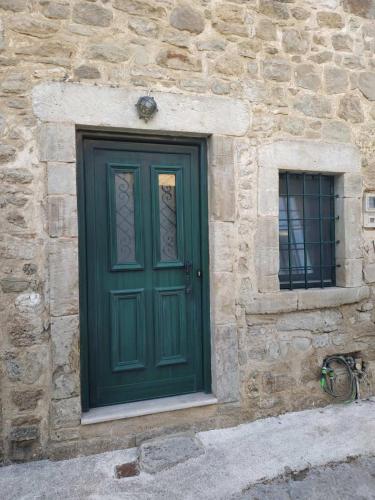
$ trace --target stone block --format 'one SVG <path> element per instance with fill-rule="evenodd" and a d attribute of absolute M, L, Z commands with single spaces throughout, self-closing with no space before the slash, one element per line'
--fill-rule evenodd
<path fill-rule="evenodd" d="M 40 436 L 40 432 L 39 427 L 35 425 L 25 426 L 14 428 L 11 431 L 9 437 L 10 441 L 15 442 L 20 442 L 37 440 Z"/>
<path fill-rule="evenodd" d="M 350 173 L 343 175 L 335 177 L 335 189 L 336 193 L 343 197 L 348 198 L 361 198 L 363 194 L 363 178 L 361 174 L 351 174 Z"/>
<path fill-rule="evenodd" d="M 291 66 L 289 62 L 285 59 L 275 58 L 271 58 L 273 59 L 268 59 L 264 60 L 263 65 L 263 75 L 265 79 L 278 82 L 289 82 L 291 78 Z"/>
<path fill-rule="evenodd" d="M 266 217 L 278 217 L 279 213 L 279 174 L 277 169 L 265 168 L 259 168 L 258 173 L 258 214 L 263 219 Z"/>
<path fill-rule="evenodd" d="M 280 286 L 278 274 L 272 275 L 268 275 L 262 274 L 257 277 L 258 291 L 262 293 L 271 292 L 275 292 L 279 290 Z"/>
<path fill-rule="evenodd" d="M 27 0 L 0 0 L 0 8 L 5 10 L 9 10 L 13 12 L 21 12 L 25 10 L 27 5 Z"/>
<path fill-rule="evenodd" d="M 344 23 L 343 19 L 340 14 L 333 12 L 325 11 L 321 11 L 317 13 L 317 22 L 319 26 L 323 28 L 340 29 L 344 27 Z"/>
<path fill-rule="evenodd" d="M 259 12 L 269 17 L 277 19 L 285 20 L 290 17 L 289 12 L 288 6 L 280 2 L 272 0 L 260 0 L 259 5 Z"/>
<path fill-rule="evenodd" d="M 102 27 L 107 27 L 111 24 L 113 17 L 112 11 L 103 7 L 99 5 L 94 4 L 85 2 L 79 2 L 74 5 L 72 16 L 72 20 L 76 23 Z"/>
<path fill-rule="evenodd" d="M 257 232 L 256 235 L 256 242 L 258 250 L 266 248 L 271 248 L 278 249 L 279 245 L 278 235 L 279 223 L 277 216 L 264 216 L 258 218 Z"/>
<path fill-rule="evenodd" d="M 362 273 L 363 267 L 363 263 L 362 259 L 336 259 L 336 264 L 341 267 L 336 268 L 336 280 L 337 286 L 344 287 L 360 287 L 363 283 L 363 278 Z"/>
<path fill-rule="evenodd" d="M 86 51 L 86 55 L 89 59 L 93 59 L 102 61 L 115 63 L 124 62 L 130 58 L 131 54 L 128 47 L 123 45 L 118 39 L 116 42 L 103 42 L 94 44 L 89 46 Z"/>
<path fill-rule="evenodd" d="M 48 163 L 48 194 L 65 194 L 76 195 L 76 169 L 74 164 Z"/>
<path fill-rule="evenodd" d="M 78 310 L 78 244 L 77 240 L 67 240 L 63 241 L 50 243 L 49 267 L 50 271 L 50 308 L 52 316 L 61 316 L 77 314 Z"/>
<path fill-rule="evenodd" d="M 79 317 L 76 315 L 62 317 L 52 318 L 51 325 L 52 358 L 52 363 L 53 371 L 60 368 L 68 372 L 74 371 L 78 369 L 78 354 L 79 332 Z"/>
<path fill-rule="evenodd" d="M 294 74 L 294 78 L 296 83 L 299 87 L 311 90 L 316 91 L 321 87 L 321 79 L 319 73 L 318 73 L 315 65 L 311 64 L 305 64 L 301 64 L 296 67 Z"/>
<path fill-rule="evenodd" d="M 305 115 L 310 117 L 323 118 L 328 118 L 331 116 L 332 108 L 330 100 L 327 97 L 315 95 L 306 94 L 298 96 L 294 105 L 295 109 L 301 112 Z"/>
<path fill-rule="evenodd" d="M 197 438 L 187 435 L 173 435 L 163 438 L 157 439 L 143 443 L 140 447 L 140 452 L 139 463 L 142 470 L 150 474 L 155 474 L 164 470 L 168 469 L 186 461 L 204 454 L 204 448 L 202 444 Z"/>
<path fill-rule="evenodd" d="M 375 263 L 365 263 L 364 266 L 364 274 L 365 282 L 368 283 L 375 283 Z"/>
<path fill-rule="evenodd" d="M 80 65 L 80 66 L 74 69 L 74 77 L 78 79 L 97 79 L 101 77 L 101 73 L 100 72 L 95 66 L 89 65 Z"/>
<path fill-rule="evenodd" d="M 343 0 L 343 6 L 345 11 L 358 16 L 368 19 L 375 19 L 375 0 Z"/>
<path fill-rule="evenodd" d="M 166 17 L 166 12 L 164 7 L 156 5 L 152 1 L 138 0 L 113 0 L 113 6 L 114 8 L 125 12 L 132 15 L 143 16 L 147 18 L 155 19 L 159 21 Z"/>
<path fill-rule="evenodd" d="M 245 305 L 246 314 L 272 314 L 296 311 L 297 309 L 297 291 L 286 291 L 280 292 L 268 293 L 261 293 L 253 294 L 252 298 Z"/>
<path fill-rule="evenodd" d="M 239 400 L 239 374 L 238 351 L 237 326 L 232 324 L 232 325 L 217 326 L 214 331 L 213 340 L 213 351 L 212 358 L 214 377 L 214 383 L 213 392 L 220 402 L 230 402 Z"/>
<path fill-rule="evenodd" d="M 46 19 L 42 16 L 37 14 L 32 14 L 28 16 L 20 14 L 12 16 L 7 23 L 7 27 L 11 30 L 22 34 L 27 35 L 38 38 L 46 38 L 50 36 L 58 31 L 60 27 L 58 23 L 54 21 L 50 21 Z"/>
<path fill-rule="evenodd" d="M 339 33 L 332 35 L 332 44 L 335 50 L 340 51 L 351 51 L 353 48 L 353 40 L 351 36 L 345 34 Z"/>
<path fill-rule="evenodd" d="M 315 311 L 311 312 L 307 311 L 301 312 L 296 312 L 292 314 L 286 314 L 282 315 L 277 319 L 276 326 L 278 332 L 289 332 L 293 331 L 300 332 L 305 331 L 313 333 L 328 333 L 337 330 L 342 324 L 343 320 L 343 316 L 341 312 L 337 310 L 325 310 L 321 311 Z"/>
<path fill-rule="evenodd" d="M 337 113 L 339 117 L 354 124 L 364 122 L 364 115 L 362 107 L 361 101 L 358 96 L 354 95 L 345 95 L 340 101 L 338 111 Z"/>
<path fill-rule="evenodd" d="M 336 232 L 335 237 L 339 242 L 336 246 L 336 257 L 339 259 L 358 259 L 362 258 L 362 226 L 359 222 L 362 218 L 362 203 L 360 198 L 337 198 L 335 205 L 335 212 L 339 217 L 335 227 Z"/>
<path fill-rule="evenodd" d="M 345 92 L 348 88 L 349 82 L 348 72 L 342 69 L 334 67 L 326 67 L 324 71 L 325 84 L 326 92 L 329 94 L 336 94 Z"/>
<path fill-rule="evenodd" d="M 5 293 L 17 293 L 25 291 L 29 286 L 29 281 L 21 278 L 11 277 L 7 278 L 4 278 L 0 280 L 0 286 L 4 294 Z"/>
<path fill-rule="evenodd" d="M 75 147 L 74 126 L 66 123 L 96 126 L 106 126 L 138 129 L 166 131 L 170 132 L 172 122 L 174 132 L 185 132 L 241 136 L 247 132 L 250 122 L 250 111 L 247 103 L 243 100 L 211 96 L 193 96 L 164 92 L 153 92 L 154 97 L 163 113 L 157 113 L 153 119 L 147 123 L 139 118 L 134 104 L 139 99 L 139 90 L 132 90 L 107 86 L 84 85 L 79 83 L 67 83 L 52 82 L 41 84 L 33 88 L 33 107 L 35 115 L 43 121 L 54 122 L 59 122 L 62 129 L 55 129 L 56 141 L 61 142 L 69 134 L 69 146 L 68 150 L 57 158 L 44 158 L 48 161 L 74 161 L 73 152 Z M 68 155 L 69 159 L 59 157 Z"/>
<path fill-rule="evenodd" d="M 322 137 L 329 141 L 336 142 L 351 143 L 351 130 L 349 126 L 345 123 L 340 121 L 333 121 L 331 120 L 323 124 L 322 129 Z"/>
<path fill-rule="evenodd" d="M 14 353 L 5 354 L 5 360 L 4 364 L 5 368 L 5 374 L 11 382 L 20 382 L 28 385 L 32 385 L 39 381 L 43 375 L 46 376 L 48 372 L 49 358 L 45 348 L 38 347 L 32 349 L 30 347 L 27 351 L 23 351 L 18 355 L 12 354 Z"/>
<path fill-rule="evenodd" d="M 234 224 L 230 222 L 226 223 L 218 222 L 210 222 L 210 252 L 212 268 L 214 272 L 232 272 L 234 267 L 237 242 L 235 228 Z"/>
<path fill-rule="evenodd" d="M 235 184 L 234 161 L 234 144 L 232 139 L 227 137 L 215 136 L 209 141 L 209 211 L 210 219 L 219 220 L 225 222 L 231 222 L 235 220 Z"/>
<path fill-rule="evenodd" d="M 64 372 L 56 373 L 53 377 L 53 389 L 52 396 L 54 400 L 66 399 L 78 395 L 78 390 L 79 380 L 77 371 L 78 369 L 78 364 L 76 364 L 76 373 L 62 373 Z"/>
<path fill-rule="evenodd" d="M 364 73 L 360 73 L 358 81 L 358 86 L 360 90 L 367 99 L 371 101 L 375 101 L 375 72 L 362 72 Z"/>
<path fill-rule="evenodd" d="M 260 147 L 258 151 L 258 161 L 260 166 L 268 168 L 273 168 L 281 170 L 302 170 L 322 172 L 341 173 L 355 173 L 360 171 L 361 163 L 361 159 L 359 151 L 355 146 L 340 144 L 319 143 L 312 141 L 295 140 L 293 141 L 277 141 Z"/>
<path fill-rule="evenodd" d="M 324 289 L 323 291 L 319 289 L 301 290 L 296 292 L 298 297 L 298 310 L 321 309 L 333 307 L 337 307 L 341 305 L 355 303 L 369 297 L 369 288 L 365 286 L 360 287 L 346 288 L 333 287 Z"/>
<path fill-rule="evenodd" d="M 80 397 L 75 397 L 73 398 L 65 399 L 58 401 L 52 401 L 51 406 L 51 424 L 54 429 L 61 428 L 67 428 L 77 426 L 80 422 L 81 410 Z"/>
<path fill-rule="evenodd" d="M 309 45 L 308 37 L 306 32 L 300 31 L 296 29 L 288 29 L 283 32 L 282 37 L 282 45 L 285 51 L 285 52 L 293 54 L 304 54 L 308 51 Z"/>
<path fill-rule="evenodd" d="M 70 124 L 54 123 L 45 123 L 40 126 L 38 141 L 39 141 L 39 156 L 41 161 L 62 162 L 74 162 L 76 157 L 75 144 L 75 130 L 74 125 Z"/>
<path fill-rule="evenodd" d="M 49 234 L 52 237 L 76 237 L 78 234 L 77 202 L 76 197 L 75 196 L 48 196 L 48 212 Z"/>
<path fill-rule="evenodd" d="M 30 410 L 34 410 L 37 406 L 39 402 L 43 395 L 43 390 L 39 389 L 34 390 L 18 391 L 13 392 L 11 398 L 12 396 L 12 401 L 15 406 L 21 411 Z"/>
<path fill-rule="evenodd" d="M 162 49 L 157 56 L 156 61 L 158 65 L 171 69 L 186 71 L 201 72 L 202 68 L 202 64 L 201 59 L 194 56 L 186 50 L 178 49 Z"/>
<path fill-rule="evenodd" d="M 212 316 L 214 324 L 220 324 L 233 323 L 235 319 L 235 296 L 234 292 L 235 282 L 235 277 L 233 273 L 223 272 L 215 272 L 211 274 L 211 306 Z"/>
<path fill-rule="evenodd" d="M 202 32 L 205 26 L 205 22 L 204 18 L 200 12 L 193 8 L 188 4 L 179 5 L 172 10 L 170 17 L 170 24 L 177 29 L 189 31 L 189 32 L 198 34 Z"/>

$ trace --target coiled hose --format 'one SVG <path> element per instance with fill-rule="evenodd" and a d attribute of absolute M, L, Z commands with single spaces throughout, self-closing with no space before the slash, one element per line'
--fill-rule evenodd
<path fill-rule="evenodd" d="M 351 402 L 357 398 L 357 379 L 348 360 L 343 356 L 334 355 L 326 358 L 323 364 L 320 382 L 321 388 L 332 397 L 343 402 Z M 337 376 L 332 365 L 336 363 L 345 370 L 347 379 L 346 390 L 339 392 L 337 385 Z"/>

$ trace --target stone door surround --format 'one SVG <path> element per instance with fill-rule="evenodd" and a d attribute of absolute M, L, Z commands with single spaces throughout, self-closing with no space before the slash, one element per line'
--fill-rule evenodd
<path fill-rule="evenodd" d="M 209 154 L 208 168 L 209 184 L 209 223 L 211 229 L 222 222 L 234 224 L 235 218 L 234 175 L 234 138 L 244 136 L 249 128 L 250 112 L 245 101 L 227 98 L 194 96 L 160 92 L 152 93 L 160 110 L 148 124 L 138 118 L 135 105 L 143 91 L 80 84 L 51 82 L 40 84 L 33 89 L 33 109 L 39 123 L 38 141 L 40 161 L 46 164 L 48 176 L 49 286 L 52 346 L 58 341 L 61 328 L 78 329 L 78 323 L 71 318 L 78 318 L 79 307 L 78 252 L 76 175 L 76 129 L 87 127 L 106 130 L 112 129 L 129 133 L 144 132 L 173 135 L 193 135 L 207 137 Z M 219 402 L 237 401 L 239 397 L 239 380 L 237 350 L 237 336 L 234 300 L 231 314 L 221 317 L 222 300 L 228 301 L 216 286 L 211 286 L 211 341 L 212 359 L 211 363 L 213 392 Z M 215 238 L 211 239 L 209 249 L 211 262 L 210 271 L 210 282 L 221 283 L 223 271 L 216 270 L 215 258 L 216 248 Z M 66 372 L 78 373 L 77 366 L 59 366 Z M 52 351 L 52 366 L 58 366 Z M 58 399 L 58 395 L 52 394 L 53 399 Z M 235 248 L 232 253 L 235 259 Z"/>

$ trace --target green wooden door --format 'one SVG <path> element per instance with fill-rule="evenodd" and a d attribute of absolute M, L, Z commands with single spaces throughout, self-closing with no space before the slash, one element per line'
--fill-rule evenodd
<path fill-rule="evenodd" d="M 199 169 L 198 147 L 102 140 L 85 140 L 83 144 L 84 158 L 84 187 L 86 230 L 86 257 L 89 400 L 90 407 L 94 407 L 194 392 L 204 389 L 202 308 L 202 265 Z"/>

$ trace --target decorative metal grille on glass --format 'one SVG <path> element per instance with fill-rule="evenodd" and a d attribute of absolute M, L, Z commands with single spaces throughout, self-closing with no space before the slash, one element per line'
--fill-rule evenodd
<path fill-rule="evenodd" d="M 161 261 L 172 261 L 177 260 L 177 225 L 176 202 L 176 174 L 159 174 L 158 178 L 159 190 L 159 210 L 160 232 L 160 255 Z"/>
<path fill-rule="evenodd" d="M 284 289 L 327 287 L 335 285 L 335 219 L 334 206 L 335 202 L 334 187 L 334 177 L 327 175 L 281 173 L 279 187 L 279 229 L 280 269 L 279 273 L 280 287 Z"/>
<path fill-rule="evenodd" d="M 134 203 L 134 174 L 130 172 L 115 173 L 115 196 L 116 218 L 116 233 L 117 255 L 117 263 L 122 264 L 124 263 L 135 262 L 135 226 Z"/>

